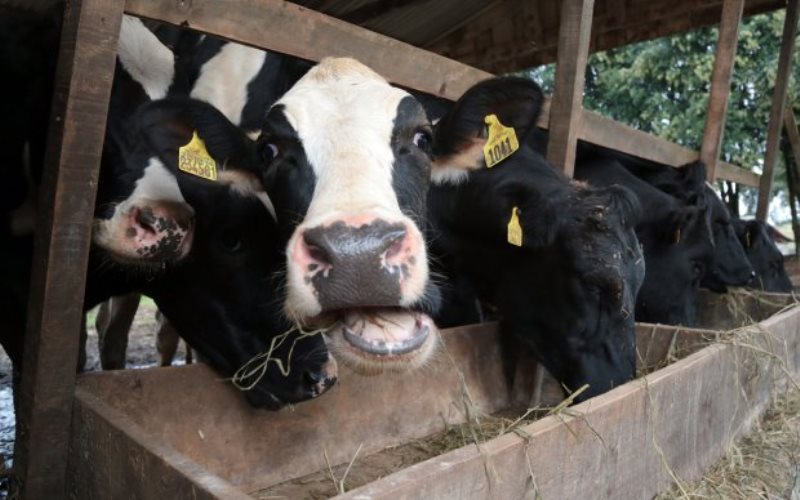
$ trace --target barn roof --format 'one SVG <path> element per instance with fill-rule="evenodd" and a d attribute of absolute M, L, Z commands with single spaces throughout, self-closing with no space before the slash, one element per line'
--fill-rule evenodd
<path fill-rule="evenodd" d="M 493 73 L 509 72 L 555 61 L 561 2 L 556 0 L 300 0 L 296 3 L 448 57 Z M 593 20 L 591 52 L 600 51 L 719 23 L 723 0 L 596 0 Z M 746 0 L 744 15 L 749 16 L 786 7 L 786 0 Z"/>

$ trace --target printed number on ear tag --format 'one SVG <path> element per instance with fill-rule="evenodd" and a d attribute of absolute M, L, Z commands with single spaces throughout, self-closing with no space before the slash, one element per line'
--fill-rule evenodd
<path fill-rule="evenodd" d="M 178 168 L 182 171 L 208 180 L 217 181 L 217 174 L 216 161 L 208 154 L 204 143 L 195 130 L 189 143 L 179 148 Z"/>
<path fill-rule="evenodd" d="M 485 161 L 487 168 L 491 168 L 510 156 L 519 149 L 519 143 L 514 129 L 503 125 L 495 114 L 490 114 L 485 117 L 485 122 L 488 127 L 488 139 L 483 149 Z"/>
<path fill-rule="evenodd" d="M 519 219 L 520 210 L 516 206 L 512 208 L 511 217 L 507 226 L 507 240 L 509 244 L 521 247 L 522 245 L 523 234 L 521 225 Z"/>

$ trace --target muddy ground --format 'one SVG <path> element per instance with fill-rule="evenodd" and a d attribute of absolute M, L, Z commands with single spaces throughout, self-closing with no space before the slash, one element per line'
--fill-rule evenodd
<path fill-rule="evenodd" d="M 141 302 L 130 333 L 127 354 L 127 368 L 142 368 L 155 366 L 158 362 L 158 357 L 155 345 L 156 333 L 155 306 L 151 300 L 143 298 Z M 0 348 L 0 456 L 7 471 L 11 464 L 11 459 L 13 451 L 15 424 L 11 383 L 11 364 L 9 359 Z M 97 341 L 97 332 L 94 325 L 95 321 L 96 311 L 90 311 L 87 316 L 88 338 L 86 350 L 87 354 L 86 371 L 97 371 L 101 369 Z M 183 363 L 185 354 L 184 345 L 182 342 L 173 364 Z M 4 488 L 0 487 L 0 498 L 4 493 Z"/>

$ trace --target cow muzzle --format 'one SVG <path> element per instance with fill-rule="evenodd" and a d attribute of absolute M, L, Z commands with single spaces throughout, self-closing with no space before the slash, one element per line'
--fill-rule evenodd
<path fill-rule="evenodd" d="M 193 238 L 194 212 L 190 206 L 184 203 L 163 201 L 155 202 L 144 202 L 117 207 L 111 219 L 95 221 L 94 241 L 99 246 L 108 251 L 112 257 L 123 262 L 139 263 L 168 262 L 180 260 L 188 254 Z"/>
<path fill-rule="evenodd" d="M 391 221 L 381 217 L 355 216 L 331 220 L 308 227 L 300 225 L 289 242 L 287 277 L 287 313 L 301 324 L 319 326 L 326 330 L 329 348 L 347 365 L 363 373 L 376 373 L 388 370 L 402 370 L 420 365 L 427 359 L 436 343 L 436 327 L 428 316 L 414 309 L 422 302 L 429 277 L 425 245 L 420 231 L 412 221 L 405 219 Z"/>

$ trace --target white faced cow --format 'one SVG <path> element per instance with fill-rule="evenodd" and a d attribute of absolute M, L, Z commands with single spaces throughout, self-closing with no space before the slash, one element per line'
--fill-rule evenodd
<path fill-rule="evenodd" d="M 296 324 L 325 328 L 331 350 L 354 369 L 371 373 L 419 366 L 428 359 L 436 344 L 436 328 L 427 313 L 438 308 L 439 295 L 429 276 L 426 247 L 421 228 L 425 215 L 430 169 L 430 125 L 422 107 L 409 93 L 392 86 L 372 70 L 352 59 L 333 58 L 324 60 L 295 84 L 268 112 L 258 142 L 263 183 L 273 199 L 286 248 L 285 312 Z"/>

